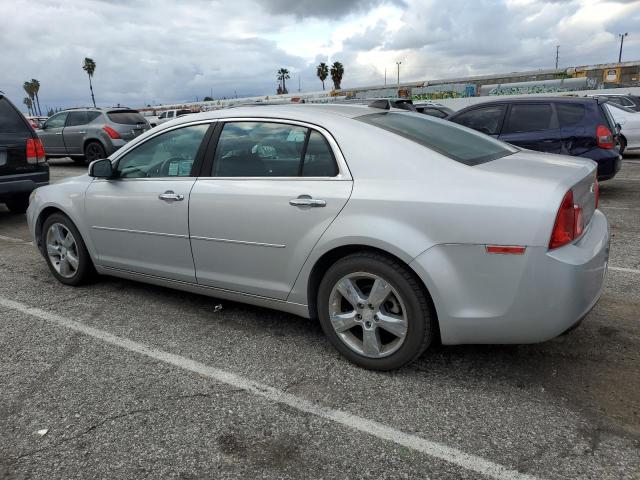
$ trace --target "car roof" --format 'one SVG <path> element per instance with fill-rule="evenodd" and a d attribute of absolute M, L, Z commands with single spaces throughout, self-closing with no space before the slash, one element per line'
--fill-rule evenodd
<path fill-rule="evenodd" d="M 498 99 L 485 102 L 481 104 L 490 103 L 537 103 L 562 102 L 566 102 L 583 103 L 592 102 L 597 99 L 590 97 L 559 96 L 540 97 L 536 96 L 537 97 L 528 97 L 506 98 Z M 471 106 L 481 105 L 479 103 Z"/>
<path fill-rule="evenodd" d="M 196 113 L 161 124 L 167 126 L 199 120 L 239 117 L 254 118 L 269 118 L 301 121 L 313 124 L 321 124 L 325 121 L 341 118 L 353 118 L 368 114 L 386 112 L 390 111 L 376 108 L 372 108 L 365 105 L 343 104 L 279 104 L 275 105 L 263 104 L 258 104 L 250 106 L 243 106 L 206 112 Z M 407 111 L 393 108 L 391 111 L 405 112 Z"/>

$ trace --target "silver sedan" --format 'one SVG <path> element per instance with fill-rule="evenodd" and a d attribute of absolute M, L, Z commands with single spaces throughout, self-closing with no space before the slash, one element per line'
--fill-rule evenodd
<path fill-rule="evenodd" d="M 81 285 L 95 272 L 272 308 L 319 320 L 332 345 L 352 362 L 367 368 L 383 370 L 398 368 L 418 358 L 436 338 L 446 344 L 483 343 L 527 343 L 545 341 L 575 326 L 593 308 L 602 291 L 608 258 L 609 230 L 606 218 L 597 208 L 596 164 L 588 160 L 523 151 L 456 124 L 412 112 L 348 105 L 294 105 L 246 107 L 192 115 L 168 122 L 138 137 L 106 159 L 91 163 L 88 174 L 35 190 L 27 213 L 30 230 L 54 277 L 66 285 Z"/>

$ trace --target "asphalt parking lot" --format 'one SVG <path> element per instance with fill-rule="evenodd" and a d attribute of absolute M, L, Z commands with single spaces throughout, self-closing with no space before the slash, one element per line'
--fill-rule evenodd
<path fill-rule="evenodd" d="M 608 216 L 612 231 L 610 267 L 602 300 L 578 329 L 551 341 L 538 345 L 434 347 L 413 365 L 393 373 L 370 372 L 351 365 L 330 347 L 316 323 L 283 313 L 107 277 L 80 289 L 57 284 L 30 242 L 24 215 L 13 215 L 0 205 L 0 478 L 240 478 L 617 479 L 640 479 L 640 155 L 628 156 L 618 177 L 601 185 L 601 209 Z M 68 160 L 52 160 L 52 182 L 85 171 Z"/>

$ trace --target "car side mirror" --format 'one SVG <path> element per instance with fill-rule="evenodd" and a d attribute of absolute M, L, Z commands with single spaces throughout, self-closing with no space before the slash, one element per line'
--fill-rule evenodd
<path fill-rule="evenodd" d="M 113 165 L 109 159 L 99 159 L 90 163 L 88 171 L 89 176 L 96 178 L 104 178 L 106 179 L 113 178 L 114 172 Z"/>
<path fill-rule="evenodd" d="M 42 123 L 39 128 L 42 130 L 46 130 L 47 126 L 46 128 L 46 123 Z"/>

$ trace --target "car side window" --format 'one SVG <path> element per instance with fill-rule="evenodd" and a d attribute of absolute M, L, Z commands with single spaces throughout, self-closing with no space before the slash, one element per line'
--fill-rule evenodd
<path fill-rule="evenodd" d="M 448 115 L 444 112 L 438 109 L 434 108 L 425 108 L 423 113 L 439 118 L 443 118 L 447 116 Z"/>
<path fill-rule="evenodd" d="M 45 127 L 48 128 L 54 128 L 63 127 L 65 124 L 66 119 L 68 114 L 68 112 L 61 112 L 49 118 L 45 123 Z"/>
<path fill-rule="evenodd" d="M 167 118 L 173 118 L 174 116 L 174 111 L 171 111 L 167 113 Z"/>
<path fill-rule="evenodd" d="M 579 123 L 585 117 L 585 110 L 584 105 L 577 103 L 556 103 L 556 109 L 560 126 L 563 128 L 572 127 Z"/>
<path fill-rule="evenodd" d="M 124 155 L 118 162 L 116 170 L 118 178 L 148 178 L 182 176 L 192 176 L 192 167 L 203 139 L 209 127 L 209 124 L 203 124 L 174 129 L 151 138 Z"/>
<path fill-rule="evenodd" d="M 302 176 L 307 177 L 333 177 L 338 174 L 338 170 L 336 162 L 331 149 L 325 137 L 315 130 L 311 130 L 309 137 L 302 167 Z"/>
<path fill-rule="evenodd" d="M 162 112 L 160 116 L 157 118 L 162 119 L 166 118 L 166 112 Z"/>
<path fill-rule="evenodd" d="M 504 115 L 505 107 L 504 105 L 493 105 L 495 106 L 490 106 L 478 108 L 463 113 L 454 118 L 453 121 L 457 123 L 468 127 L 489 135 L 495 135 L 499 133 L 501 123 Z"/>
<path fill-rule="evenodd" d="M 99 112 L 94 111 L 85 112 L 87 113 L 87 123 L 89 123 L 101 116 L 101 113 Z"/>
<path fill-rule="evenodd" d="M 73 111 L 68 114 L 66 121 L 66 127 L 83 125 L 88 123 L 87 112 L 81 111 Z"/>
<path fill-rule="evenodd" d="M 502 132 L 503 134 L 532 132 L 546 130 L 551 128 L 553 113 L 551 104 L 512 104 L 509 114 Z"/>

